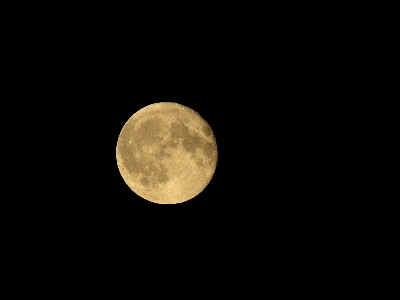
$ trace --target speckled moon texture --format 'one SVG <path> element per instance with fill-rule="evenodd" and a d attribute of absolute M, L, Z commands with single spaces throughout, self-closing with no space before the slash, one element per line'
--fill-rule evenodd
<path fill-rule="evenodd" d="M 182 203 L 195 197 L 204 190 L 211 180 L 216 169 L 218 154 L 216 140 L 212 130 L 208 123 L 195 111 L 178 103 L 166 102 L 160 102 L 145 107 L 136 112 L 124 125 L 118 138 L 116 152 L 117 164 L 122 177 L 131 190 L 141 197 L 149 201 L 160 204 L 171 204 Z"/>

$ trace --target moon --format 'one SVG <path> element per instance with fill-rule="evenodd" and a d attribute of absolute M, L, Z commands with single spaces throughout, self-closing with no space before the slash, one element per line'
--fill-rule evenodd
<path fill-rule="evenodd" d="M 132 115 L 123 127 L 118 138 L 116 150 L 117 165 L 122 178 L 132 191 L 144 199 L 159 204 L 175 204 L 184 202 L 194 198 L 204 190 L 211 180 L 216 170 L 218 155 L 216 139 L 210 125 L 195 111 L 181 104 L 170 102 L 161 102 L 149 105 L 141 109 Z"/>

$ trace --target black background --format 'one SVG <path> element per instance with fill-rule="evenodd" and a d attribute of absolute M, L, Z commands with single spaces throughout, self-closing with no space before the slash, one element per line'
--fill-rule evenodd
<path fill-rule="evenodd" d="M 22 148 L 23 158 L 31 164 L 23 169 L 26 183 L 16 189 L 14 220 L 9 226 L 20 233 L 14 236 L 30 249 L 32 256 L 63 257 L 63 263 L 95 270 L 103 268 L 118 269 L 115 265 L 140 263 L 140 257 L 165 257 L 182 254 L 194 253 L 188 261 L 194 265 L 207 255 L 216 256 L 228 270 L 233 269 L 237 258 L 247 265 L 240 252 L 272 262 L 281 256 L 283 261 L 305 262 L 317 252 L 322 253 L 349 220 L 353 209 L 342 200 L 349 195 L 342 190 L 352 184 L 348 171 L 343 171 L 341 157 L 348 149 L 335 142 L 352 112 L 352 107 L 342 102 L 346 94 L 340 87 L 349 84 L 343 71 L 343 53 L 347 51 L 337 45 L 328 25 L 322 26 L 322 20 L 309 21 L 288 7 L 278 13 L 273 10 L 237 14 L 225 8 L 203 17 L 194 18 L 189 13 L 177 21 L 173 18 L 157 22 L 152 9 L 146 14 L 132 10 L 103 11 L 98 7 L 55 10 L 50 14 L 33 14 L 27 8 L 25 22 L 10 23 L 9 27 L 18 32 L 7 46 L 15 59 L 8 59 L 14 65 L 7 77 L 17 83 L 11 98 L 29 118 L 23 130 L 24 140 L 34 145 Z M 194 109 L 210 124 L 216 137 L 219 155 L 215 175 L 206 189 L 194 199 L 178 205 L 158 205 L 136 196 L 124 182 L 117 168 L 115 153 L 118 136 L 125 122 L 137 111 L 147 105 L 161 101 L 176 102 Z M 345 107 L 345 114 L 336 114 Z"/>
<path fill-rule="evenodd" d="M 49 138 L 63 155 L 63 172 L 53 164 L 58 176 L 48 176 L 69 196 L 64 198 L 67 214 L 82 212 L 80 218 L 109 226 L 123 222 L 142 222 L 143 216 L 159 220 L 176 213 L 177 218 L 169 217 L 169 222 L 186 217 L 186 221 L 198 225 L 226 220 L 233 221 L 237 214 L 249 213 L 260 216 L 251 220 L 295 219 L 299 210 L 305 212 L 316 203 L 311 200 L 297 200 L 314 198 L 322 184 L 318 157 L 323 157 L 326 143 L 322 129 L 331 116 L 332 107 L 327 108 L 330 99 L 336 91 L 328 86 L 329 78 L 321 70 L 321 65 L 331 60 L 324 61 L 323 35 L 307 30 L 305 24 L 302 29 L 276 18 L 232 18 L 220 19 L 217 15 L 211 22 L 193 22 L 188 26 L 181 22 L 169 22 L 167 26 L 130 17 L 105 15 L 86 12 L 74 14 L 74 19 L 58 14 L 35 19 L 34 25 L 21 28 L 20 45 L 15 49 L 22 53 L 13 72 L 27 80 L 23 91 L 35 96 L 32 106 L 46 111 L 46 121 L 42 126 L 49 132 L 49 123 L 56 124 L 57 134 L 49 133 Z M 120 130 L 131 115 L 144 106 L 163 101 L 181 103 L 199 112 L 210 124 L 217 139 L 219 158 L 216 172 L 207 189 L 195 199 L 174 208 L 149 203 L 133 194 L 121 179 L 115 162 L 115 147 Z M 131 212 L 139 217 L 129 218 Z M 319 53 L 313 52 L 317 44 Z"/>

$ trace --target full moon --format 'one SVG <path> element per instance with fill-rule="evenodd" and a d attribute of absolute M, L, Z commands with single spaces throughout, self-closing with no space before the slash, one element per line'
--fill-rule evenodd
<path fill-rule="evenodd" d="M 160 204 L 171 204 L 182 203 L 195 197 L 203 191 L 211 180 L 215 172 L 218 156 L 216 140 L 212 130 L 208 123 L 195 111 L 178 103 L 166 102 L 162 102 L 149 105 L 141 109 L 132 115 L 123 127 L 118 138 L 116 152 L 117 166 L 124 181 L 134 193 L 149 201 Z"/>

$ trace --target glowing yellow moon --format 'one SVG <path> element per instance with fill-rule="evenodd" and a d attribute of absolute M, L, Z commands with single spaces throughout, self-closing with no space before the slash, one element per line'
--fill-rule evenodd
<path fill-rule="evenodd" d="M 208 123 L 195 111 L 180 104 L 168 102 L 160 102 L 145 107 L 136 112 L 124 125 L 118 138 L 116 150 L 117 164 L 122 177 L 131 190 L 141 197 L 152 202 L 162 204 L 172 204 L 184 202 L 193 198 L 203 191 L 213 177 L 216 167 L 218 157 L 216 139 Z"/>

